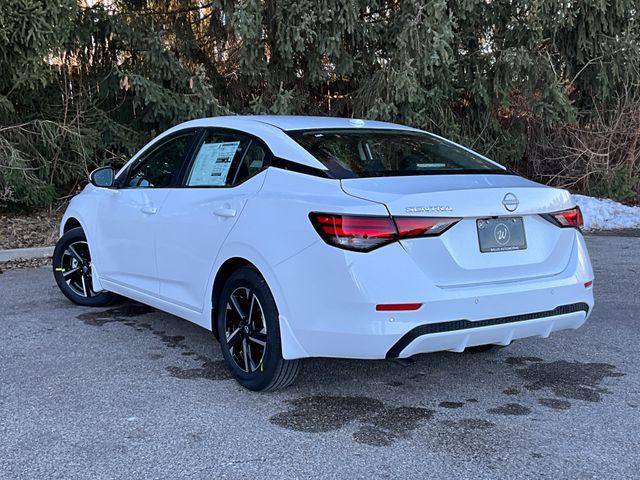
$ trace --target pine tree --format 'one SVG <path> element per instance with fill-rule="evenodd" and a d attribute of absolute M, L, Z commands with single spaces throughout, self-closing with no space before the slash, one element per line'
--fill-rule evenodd
<path fill-rule="evenodd" d="M 106 0 L 89 7 L 82 1 L 6 0 L 0 13 L 0 196 L 9 189 L 14 193 L 4 204 L 15 208 L 46 204 L 78 182 L 96 165 L 122 162 L 149 139 L 165 129 L 189 118 L 238 113 L 309 114 L 350 116 L 395 121 L 443 134 L 542 181 L 628 199 L 640 195 L 640 162 L 636 147 L 640 131 L 638 87 L 640 83 L 640 28 L 635 0 L 587 0 L 580 2 L 541 0 L 499 2 L 482 0 L 430 1 L 240 0 Z"/>

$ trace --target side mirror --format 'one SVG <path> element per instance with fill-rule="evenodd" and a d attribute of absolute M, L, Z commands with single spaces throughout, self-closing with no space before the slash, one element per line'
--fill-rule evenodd
<path fill-rule="evenodd" d="M 104 166 L 106 167 L 101 167 L 91 172 L 89 179 L 92 184 L 97 187 L 105 188 L 109 188 L 114 186 L 115 178 L 115 170 L 109 166 Z"/>

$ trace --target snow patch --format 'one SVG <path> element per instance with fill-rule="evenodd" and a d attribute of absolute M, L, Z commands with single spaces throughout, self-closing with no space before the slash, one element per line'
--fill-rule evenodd
<path fill-rule="evenodd" d="M 573 198 L 580 208 L 583 214 L 584 220 L 584 228 L 587 230 L 606 230 L 617 229 L 640 228 L 640 207 L 627 206 L 610 199 L 603 199 L 574 194 Z"/>

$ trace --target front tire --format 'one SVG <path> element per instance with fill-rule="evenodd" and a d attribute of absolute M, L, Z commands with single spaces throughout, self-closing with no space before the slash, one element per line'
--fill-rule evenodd
<path fill-rule="evenodd" d="M 217 323 L 222 353 L 230 371 L 239 383 L 247 389 L 255 391 L 265 391 L 285 388 L 293 383 L 299 370 L 299 360 L 285 360 L 282 356 L 278 311 L 274 299 L 266 282 L 254 268 L 242 267 L 231 274 L 223 288 L 218 302 L 217 315 Z"/>
<path fill-rule="evenodd" d="M 54 277 L 58 286 L 64 295 L 75 304 L 83 306 L 101 307 L 113 303 L 117 298 L 116 294 L 105 291 L 94 291 L 93 286 L 91 266 L 91 257 L 88 243 L 82 228 L 78 227 L 70 230 L 63 235 L 57 243 L 53 255 L 53 269 Z"/>

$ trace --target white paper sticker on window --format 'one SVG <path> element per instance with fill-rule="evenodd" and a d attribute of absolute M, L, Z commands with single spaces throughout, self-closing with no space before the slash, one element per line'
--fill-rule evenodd
<path fill-rule="evenodd" d="M 203 144 L 196 158 L 187 184 L 190 186 L 223 186 L 226 184 L 229 171 L 236 152 L 241 142 L 236 142 L 214 143 Z"/>

